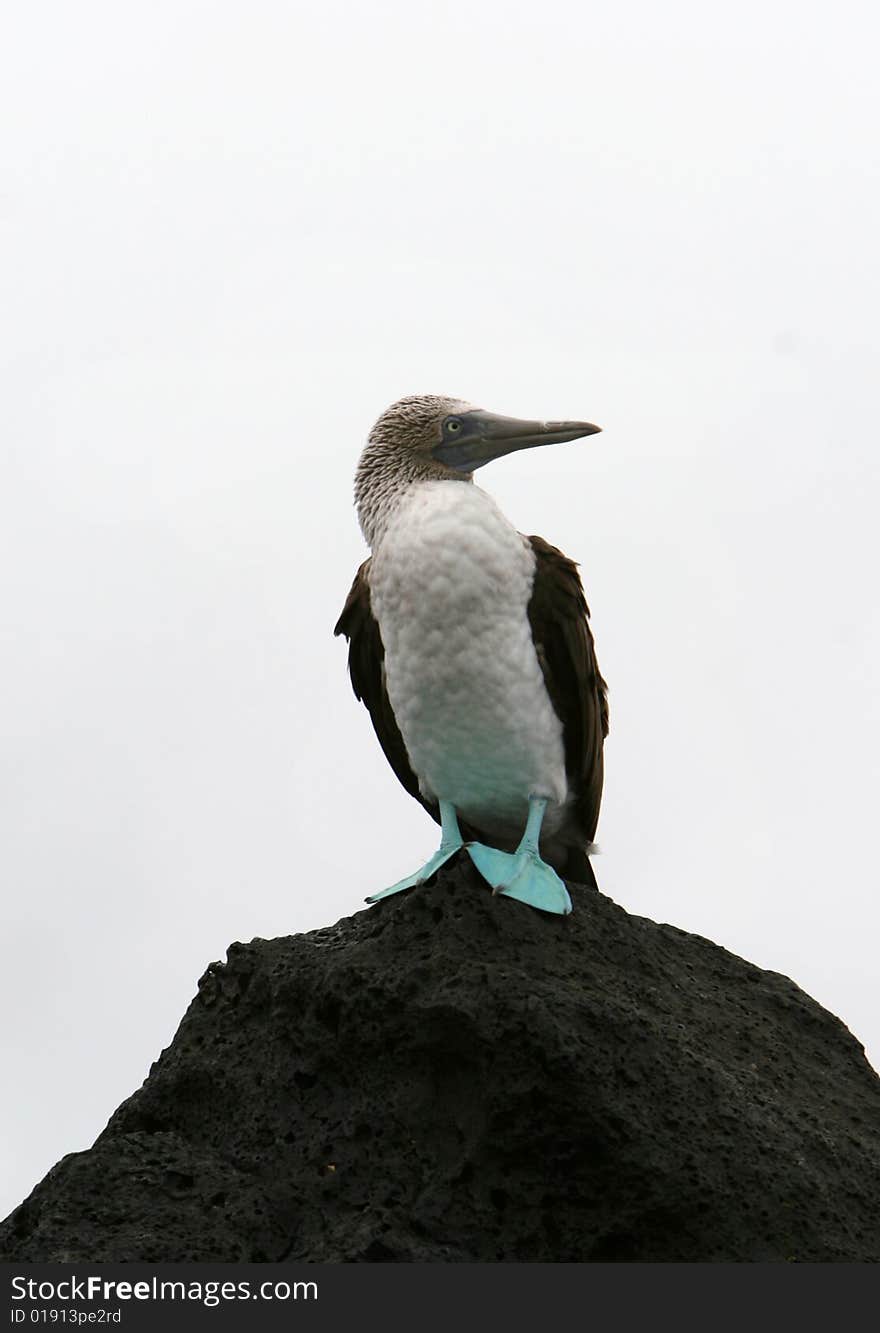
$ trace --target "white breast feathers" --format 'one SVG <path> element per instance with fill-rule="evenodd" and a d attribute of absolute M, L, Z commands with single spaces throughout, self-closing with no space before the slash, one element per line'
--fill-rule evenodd
<path fill-rule="evenodd" d="M 504 517 L 492 499 L 476 485 L 427 480 L 412 487 L 397 508 L 373 554 L 370 572 L 371 603 L 384 642 L 387 692 L 423 794 L 430 799 L 449 799 L 468 822 L 487 832 L 518 836 L 525 822 L 530 794 L 548 797 L 546 832 L 558 825 L 567 792 L 561 724 L 552 707 L 534 647 L 527 613 L 536 562 L 531 546 Z"/>

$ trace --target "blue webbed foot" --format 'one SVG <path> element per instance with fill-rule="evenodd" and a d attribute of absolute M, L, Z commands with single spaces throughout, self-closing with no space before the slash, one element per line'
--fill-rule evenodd
<path fill-rule="evenodd" d="M 419 886 L 425 882 L 462 848 L 463 843 L 454 806 L 446 801 L 439 801 L 442 833 L 440 848 L 418 871 L 387 888 L 366 898 L 366 902 L 370 904 L 410 888 Z"/>
<path fill-rule="evenodd" d="M 538 852 L 528 847 L 511 854 L 476 843 L 468 844 L 469 856 L 481 875 L 492 887 L 494 893 L 515 899 L 540 910 L 553 914 L 566 915 L 572 912 L 571 900 L 564 882 L 554 870 L 542 860 Z"/>
<path fill-rule="evenodd" d="M 539 837 L 547 802 L 545 798 L 533 796 L 529 800 L 529 811 L 527 825 L 521 841 L 515 853 L 511 854 L 476 843 L 468 844 L 468 851 L 472 861 L 482 876 L 492 887 L 494 893 L 513 898 L 537 909 L 555 914 L 566 915 L 572 912 L 571 900 L 564 882 L 559 876 L 540 856 Z"/>
<path fill-rule="evenodd" d="M 460 850 L 460 845 L 444 850 L 443 846 L 415 873 L 402 879 L 391 886 L 366 898 L 366 902 L 372 904 L 382 899 L 412 887 L 417 887 L 425 882 L 444 864 Z"/>

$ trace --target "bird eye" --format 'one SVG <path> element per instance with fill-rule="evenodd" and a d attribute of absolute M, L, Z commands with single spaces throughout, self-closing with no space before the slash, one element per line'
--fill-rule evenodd
<path fill-rule="evenodd" d="M 449 433 L 458 433 L 461 429 L 461 422 L 454 419 L 452 419 L 446 422 L 446 428 Z"/>

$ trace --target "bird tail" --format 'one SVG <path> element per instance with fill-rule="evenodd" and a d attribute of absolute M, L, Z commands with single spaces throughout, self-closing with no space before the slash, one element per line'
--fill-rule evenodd
<path fill-rule="evenodd" d="M 598 852 L 598 845 L 590 844 L 587 848 L 573 847 L 567 848 L 567 856 L 564 868 L 560 872 L 566 881 L 582 884 L 598 891 L 598 884 L 590 860 L 590 855 Z"/>

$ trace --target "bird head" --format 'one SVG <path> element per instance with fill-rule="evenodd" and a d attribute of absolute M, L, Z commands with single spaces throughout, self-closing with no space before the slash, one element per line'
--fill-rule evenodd
<path fill-rule="evenodd" d="M 413 395 L 401 399 L 384 411 L 370 433 L 368 447 L 396 452 L 399 458 L 421 463 L 435 475 L 469 475 L 489 462 L 515 451 L 563 442 L 597 433 L 601 428 L 590 423 L 577 421 L 534 421 L 503 416 L 488 412 L 462 400 L 434 395 Z"/>
<path fill-rule="evenodd" d="M 355 500 L 363 533 L 372 547 L 380 539 L 394 506 L 412 483 L 435 480 L 471 481 L 474 470 L 513 451 L 571 440 L 598 432 L 600 428 L 587 422 L 567 421 L 546 422 L 525 420 L 495 415 L 459 399 L 430 395 L 403 397 L 380 416 L 369 436 L 359 462 L 355 480 Z"/>

